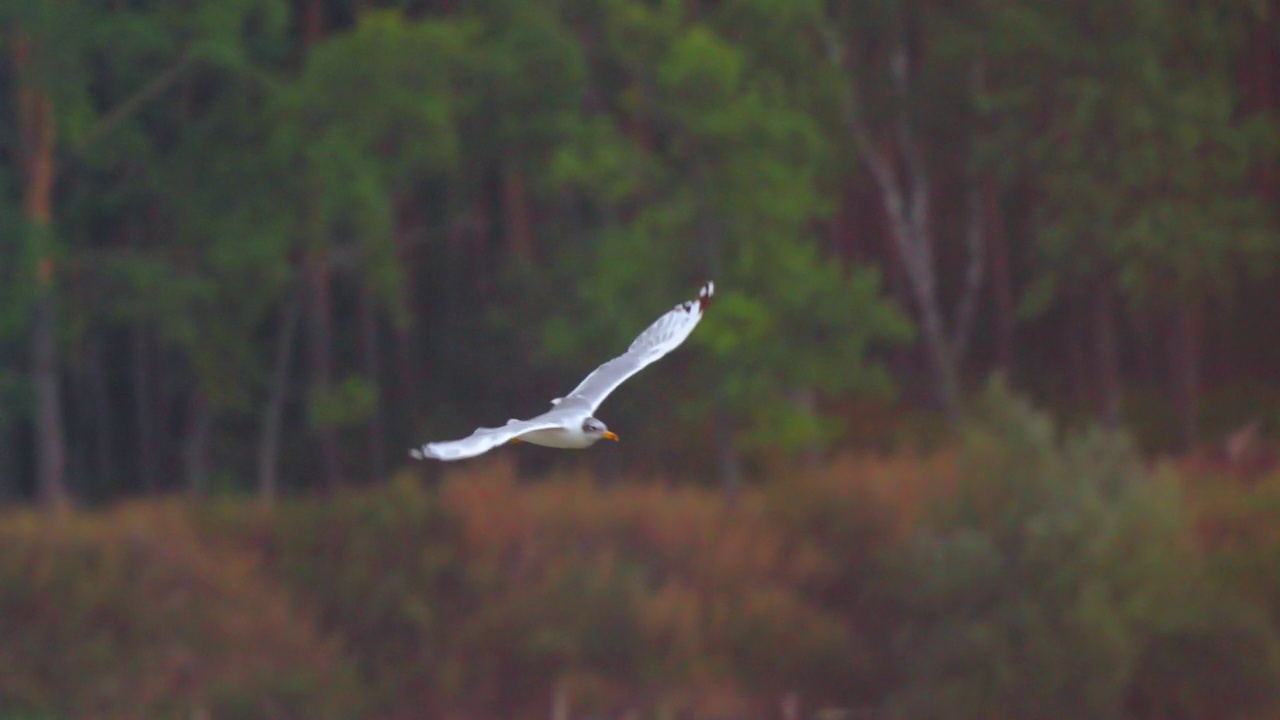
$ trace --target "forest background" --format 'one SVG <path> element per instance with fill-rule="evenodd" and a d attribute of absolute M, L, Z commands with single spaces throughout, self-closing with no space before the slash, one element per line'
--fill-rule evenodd
<path fill-rule="evenodd" d="M 0 646 L 0 717 L 713 717 L 810 717 L 825 709 L 855 717 L 1274 717 L 1280 710 L 1280 485 L 1275 438 L 1280 428 L 1280 2 L 1130 0 L 476 0 L 0 0 Z M 624 441 L 577 454 L 522 447 L 455 468 L 408 463 L 406 448 L 540 411 L 707 278 L 717 281 L 716 304 L 686 345 L 621 388 L 599 412 Z"/>

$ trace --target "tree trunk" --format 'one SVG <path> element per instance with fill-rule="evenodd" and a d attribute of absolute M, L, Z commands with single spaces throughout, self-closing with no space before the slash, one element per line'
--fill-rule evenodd
<path fill-rule="evenodd" d="M 40 70 L 35 67 L 38 46 L 18 28 L 13 35 L 13 54 L 19 123 L 24 218 L 30 255 L 37 262 L 31 322 L 30 359 L 35 396 L 38 496 L 47 507 L 59 512 L 69 505 L 69 497 L 65 476 L 66 455 L 56 348 L 56 320 L 52 211 L 55 164 L 55 123 L 51 96 L 38 78 Z"/>
<path fill-rule="evenodd" d="M 1107 280 L 1098 283 L 1094 301 L 1094 321 L 1096 365 L 1098 373 L 1099 409 L 1102 422 L 1109 427 L 1119 427 L 1121 419 L 1121 386 L 1114 301 L 1114 290 Z"/>
<path fill-rule="evenodd" d="M 1077 307 L 1070 307 L 1067 313 L 1065 338 L 1067 345 L 1068 370 L 1071 398 L 1081 408 L 1087 408 L 1094 399 L 1089 374 L 1088 349 L 1091 344 L 1088 331 L 1088 323 L 1085 317 L 1087 310 Z"/>
<path fill-rule="evenodd" d="M 527 265 L 532 263 L 534 258 L 534 245 L 527 188 L 523 176 L 509 163 L 503 170 L 503 193 L 504 217 L 506 229 L 506 243 L 511 256 L 519 262 Z"/>
<path fill-rule="evenodd" d="M 197 388 L 192 391 L 188 399 L 188 413 L 187 426 L 183 443 L 185 486 L 186 495 L 192 499 L 208 494 L 209 461 L 208 454 L 209 439 L 213 423 L 213 413 L 203 392 Z"/>
<path fill-rule="evenodd" d="M 162 493 L 171 488 L 180 487 L 184 471 L 184 455 L 181 444 L 186 435 L 185 411 L 187 407 L 185 397 L 189 390 L 184 369 L 176 366 L 185 361 L 176 359 L 174 353 L 159 346 L 154 354 L 155 396 L 158 422 L 156 428 L 158 468 L 157 489 Z"/>
<path fill-rule="evenodd" d="M 375 397 L 371 416 L 369 420 L 370 460 L 369 468 L 373 478 L 379 480 L 385 477 L 386 469 L 386 442 L 385 425 L 383 421 L 382 384 L 379 327 L 376 296 L 372 287 L 366 282 L 361 289 L 360 306 L 362 337 L 362 352 L 366 378 L 373 389 Z"/>
<path fill-rule="evenodd" d="M 422 384 L 421 360 L 415 341 L 414 327 L 410 320 L 414 303 L 412 291 L 420 282 L 416 274 L 417 265 L 412 247 L 413 241 L 423 230 L 424 223 L 414 202 L 407 195 L 397 199 L 395 211 L 397 255 L 402 275 L 399 292 L 397 313 L 393 313 L 392 330 L 394 334 L 395 396 L 387 399 L 393 417 L 404 418 L 406 424 L 416 428 L 422 403 L 418 400 Z"/>
<path fill-rule="evenodd" d="M 743 476 L 741 458 L 735 439 L 733 416 L 723 391 L 717 389 L 716 406 L 714 410 L 715 438 L 719 474 L 724 494 L 731 499 L 736 498 L 743 487 Z M 706 165 L 700 160 L 695 163 L 698 223 L 706 265 L 710 277 L 717 278 L 722 277 L 723 263 L 720 250 L 719 231 L 714 213 L 708 201 Z"/>
<path fill-rule="evenodd" d="M 1180 421 L 1181 439 L 1184 450 L 1192 450 L 1197 442 L 1199 433 L 1198 418 L 1200 387 L 1202 333 L 1202 318 L 1198 308 L 1183 306 L 1176 314 L 1171 357 L 1172 363 L 1172 375 L 1175 385 L 1173 394 L 1176 400 Z"/>
<path fill-rule="evenodd" d="M 92 425 L 95 441 L 93 466 L 97 485 L 109 491 L 114 490 L 114 468 L 111 438 L 111 430 L 114 426 L 108 384 L 108 375 L 102 337 L 95 335 L 89 339 L 88 378 L 93 410 L 92 415 L 93 420 Z"/>
<path fill-rule="evenodd" d="M 889 79 L 895 98 L 891 121 L 879 138 L 860 109 L 851 57 L 834 33 L 823 34 L 829 55 L 848 75 L 843 111 L 852 140 L 876 184 L 896 254 L 901 261 L 912 294 L 931 367 L 937 399 L 952 422 L 957 424 L 963 415 L 959 365 L 968 337 L 968 321 L 981 283 L 984 254 L 981 213 L 971 213 L 967 241 L 968 264 L 964 292 L 958 303 L 953 333 L 947 333 L 938 294 L 938 272 L 934 260 L 934 237 L 931 224 L 932 182 L 923 144 L 915 133 L 910 117 L 913 95 L 910 46 L 913 32 L 907 17 L 901 16 L 888 46 Z"/>
<path fill-rule="evenodd" d="M 715 420 L 715 443 L 719 476 L 721 481 L 722 490 L 726 497 L 733 499 L 739 495 L 743 487 L 743 473 L 740 455 L 735 441 L 733 415 L 723 408 L 716 411 Z"/>
<path fill-rule="evenodd" d="M 961 402 L 958 369 L 950 343 L 946 337 L 936 300 L 931 300 L 921 297 L 919 303 L 920 317 L 926 345 L 931 363 L 931 368 L 941 404 L 948 417 L 955 423 L 961 419 Z M 927 297 L 931 297 L 934 293 L 930 292 Z"/>
<path fill-rule="evenodd" d="M 1158 334 L 1159 320 L 1156 311 L 1149 307 L 1142 307 L 1132 313 L 1134 353 L 1133 375 L 1131 381 L 1140 386 L 1157 387 L 1160 374 L 1157 370 L 1159 332 Z"/>
<path fill-rule="evenodd" d="M 276 341 L 273 370 L 268 401 L 263 415 L 261 439 L 258 460 L 258 493 L 260 502 L 267 506 L 273 503 L 278 493 L 279 483 L 279 442 L 285 403 L 287 397 L 294 342 L 302 312 L 303 300 L 302 288 L 300 283 L 288 295 Z"/>
<path fill-rule="evenodd" d="M 392 399 L 393 416 L 398 412 L 413 429 L 418 429 L 422 416 L 423 404 L 420 400 L 425 373 L 420 370 L 421 359 L 412 325 L 405 323 L 397 323 L 394 328 L 395 342 L 395 356 L 397 397 Z"/>
<path fill-rule="evenodd" d="M 306 226 L 310 236 L 307 240 L 307 255 L 304 269 L 307 285 L 308 349 L 311 393 L 325 395 L 332 390 L 334 374 L 333 363 L 330 266 L 327 251 L 327 233 L 319 216 L 319 189 L 312 186 L 306 199 L 308 218 Z M 342 471 L 340 451 L 337 433 L 333 427 L 325 425 L 313 428 L 319 447 L 318 453 L 324 486 L 330 492 L 341 484 Z M 301 30 L 303 47 L 308 51 L 321 40 L 325 29 L 325 3 L 321 0 L 306 0 L 301 10 Z"/>
<path fill-rule="evenodd" d="M 326 254 L 314 253 L 307 267 L 309 291 L 309 344 L 311 391 L 322 396 L 332 392 L 334 374 L 332 357 L 333 357 L 330 272 Z M 319 445 L 319 455 L 324 486 L 329 491 L 335 491 L 342 483 L 342 474 L 339 442 L 336 429 L 326 422 L 314 428 Z"/>
<path fill-rule="evenodd" d="M 34 314 L 32 324 L 32 371 L 35 389 L 37 417 L 37 452 L 39 495 L 43 503 L 56 510 L 65 509 L 70 501 L 65 479 L 66 456 L 61 405 L 61 389 L 56 362 L 55 313 L 51 281 L 42 279 L 40 294 L 34 305 Z"/>
<path fill-rule="evenodd" d="M 0 508 L 19 497 L 20 487 L 17 480 L 17 471 L 15 459 L 13 425 L 9 419 L 4 413 L 0 411 Z"/>
<path fill-rule="evenodd" d="M 133 380 L 132 387 L 138 437 L 138 454 L 142 488 L 147 493 L 156 493 L 159 465 L 155 413 L 156 407 L 151 394 L 152 369 L 147 327 L 143 321 L 137 319 L 132 330 Z"/>
<path fill-rule="evenodd" d="M 998 194 L 993 183 L 987 195 L 987 238 L 990 250 L 991 279 L 995 303 L 996 327 L 996 365 L 1006 376 L 1011 377 L 1015 371 L 1015 353 L 1016 303 L 1014 297 L 1011 262 L 1003 215 Z"/>
<path fill-rule="evenodd" d="M 888 350 L 889 364 L 897 384 L 902 390 L 903 399 L 910 404 L 926 404 L 936 395 L 935 389 L 930 387 L 923 365 L 928 363 L 923 358 L 919 343 L 907 344 L 895 344 Z M 901 312 L 908 317 L 913 316 L 910 283 L 901 259 L 896 250 L 892 238 L 885 236 L 884 241 L 887 246 L 883 251 L 883 264 L 888 292 Z"/>

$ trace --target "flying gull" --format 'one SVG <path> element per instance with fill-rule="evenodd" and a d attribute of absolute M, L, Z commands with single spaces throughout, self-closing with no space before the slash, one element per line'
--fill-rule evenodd
<path fill-rule="evenodd" d="M 502 427 L 478 429 L 469 436 L 458 440 L 427 443 L 410 451 L 412 458 L 451 461 L 477 456 L 499 445 L 510 442 L 526 442 L 549 447 L 579 449 L 589 447 L 600 439 L 617 440 L 617 436 L 592 414 L 610 393 L 631 376 L 676 348 L 688 337 L 701 319 L 713 295 L 714 285 L 709 280 L 701 289 L 696 300 L 683 302 L 659 318 L 636 338 L 625 353 L 603 364 L 593 371 L 569 395 L 552 400 L 552 410 L 527 420 L 510 420 Z"/>

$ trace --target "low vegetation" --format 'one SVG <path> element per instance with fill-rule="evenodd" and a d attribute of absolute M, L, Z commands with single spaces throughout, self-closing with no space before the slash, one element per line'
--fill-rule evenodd
<path fill-rule="evenodd" d="M 1098 431 L 1063 433 L 1042 416 L 996 388 L 958 446 L 924 455 L 841 458 L 822 468 L 779 476 L 730 498 L 714 490 L 636 478 L 603 488 L 584 475 L 521 483 L 503 458 L 459 466 L 436 487 L 408 474 L 377 490 L 285 501 L 268 510 L 236 498 L 196 505 L 152 500 L 72 515 L 60 524 L 43 515 L 10 513 L 0 527 L 0 718 L 545 718 L 550 717 L 773 718 L 798 705 L 800 718 L 841 707 L 873 717 L 954 718 L 1254 718 L 1280 711 L 1276 650 L 1280 600 L 1280 475 L 1250 482 L 1145 464 L 1122 436 Z"/>

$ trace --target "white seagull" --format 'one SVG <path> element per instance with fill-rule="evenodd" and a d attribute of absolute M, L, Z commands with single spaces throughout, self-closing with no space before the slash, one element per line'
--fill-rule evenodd
<path fill-rule="evenodd" d="M 686 339 L 701 319 L 713 295 L 714 285 L 709 280 L 701 289 L 696 300 L 683 302 L 659 318 L 636 338 L 625 353 L 599 366 L 565 397 L 552 400 L 553 409 L 529 420 L 510 419 L 504 427 L 480 428 L 466 438 L 425 444 L 409 451 L 412 458 L 419 459 L 429 458 L 450 461 L 477 456 L 499 445 L 510 442 L 526 442 L 549 447 L 579 449 L 589 447 L 600 439 L 619 440 L 593 413 L 608 395 L 628 378 L 676 348 Z"/>

